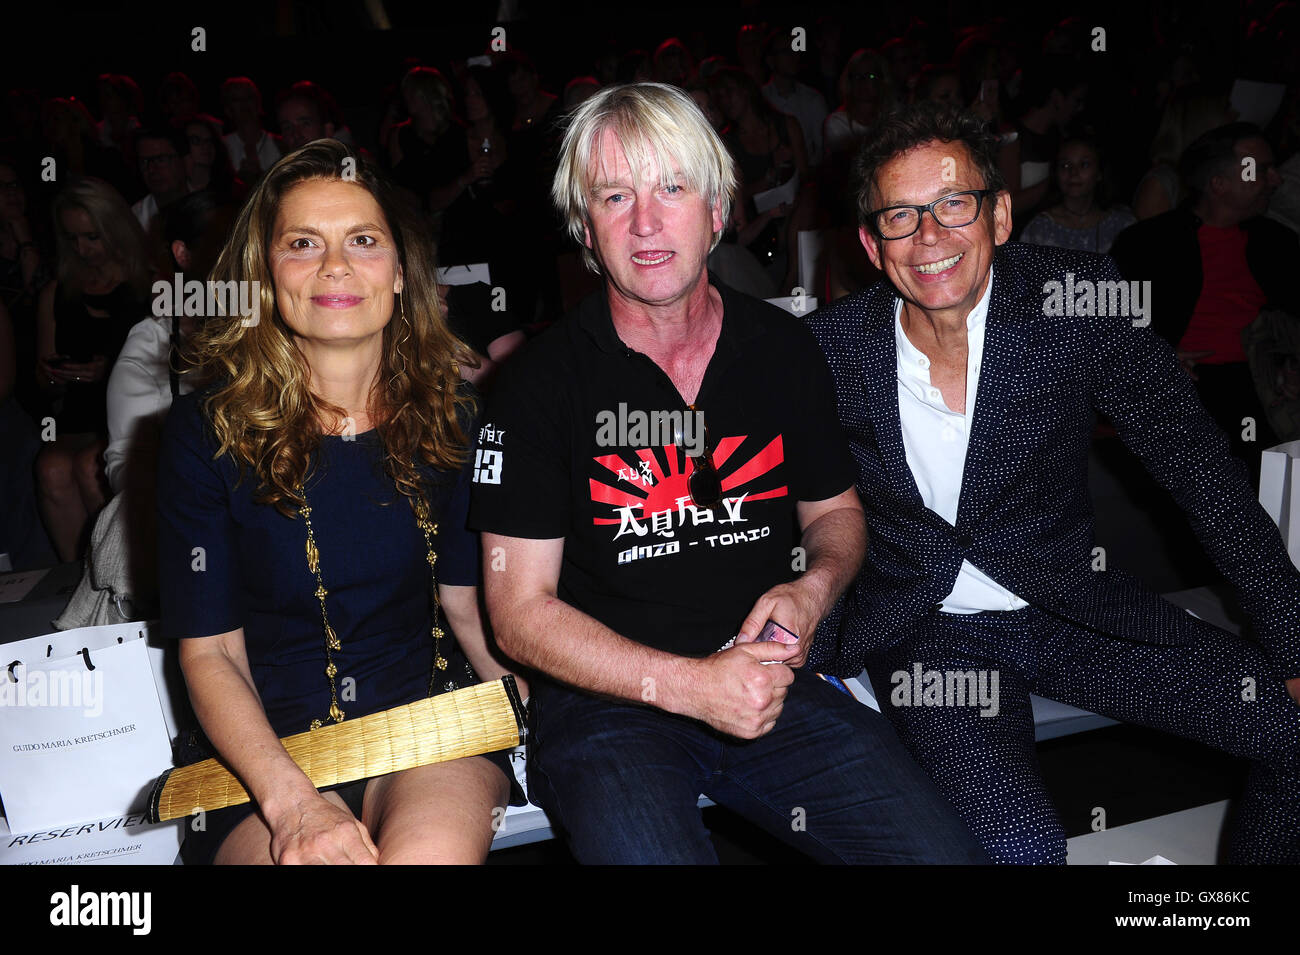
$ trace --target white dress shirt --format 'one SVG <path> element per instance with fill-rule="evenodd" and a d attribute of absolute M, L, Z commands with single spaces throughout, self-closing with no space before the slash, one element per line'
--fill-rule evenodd
<path fill-rule="evenodd" d="M 906 460 L 925 505 L 955 527 L 983 352 L 985 324 L 993 281 L 991 270 L 984 294 L 967 317 L 968 343 L 965 413 L 954 412 L 946 406 L 940 389 L 931 383 L 929 359 L 908 338 L 901 324 L 902 300 L 898 299 L 895 316 L 899 410 Z M 942 602 L 943 612 L 966 614 L 989 610 L 1016 610 L 1028 604 L 964 559 L 952 591 Z"/>
<path fill-rule="evenodd" d="M 130 330 L 109 377 L 107 392 L 107 417 L 109 440 L 104 454 L 105 470 L 113 493 L 119 492 L 133 477 L 130 473 L 134 467 L 151 482 L 156 463 L 157 449 L 162 425 L 172 401 L 169 366 L 171 318 L 149 317 L 135 324 Z M 185 395 L 193 390 L 192 376 L 180 376 L 179 391 Z"/>
<path fill-rule="evenodd" d="M 261 170 L 264 174 L 281 156 L 280 149 L 276 142 L 266 131 L 262 131 L 255 150 Z M 238 132 L 233 132 L 222 137 L 226 146 L 233 168 L 237 173 L 246 156 L 246 149 L 243 141 Z"/>
<path fill-rule="evenodd" d="M 135 203 L 132 207 L 132 211 L 144 231 L 148 233 L 154 220 L 159 215 L 159 208 L 155 197 L 151 194 L 147 194 L 144 198 Z"/>

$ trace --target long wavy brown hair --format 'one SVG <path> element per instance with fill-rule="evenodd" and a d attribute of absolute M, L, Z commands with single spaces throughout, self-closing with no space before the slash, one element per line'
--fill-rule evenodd
<path fill-rule="evenodd" d="M 469 438 L 461 422 L 461 412 L 472 412 L 473 398 L 460 390 L 461 366 L 477 364 L 472 352 L 450 332 L 435 280 L 435 256 L 431 245 L 373 167 L 350 148 L 332 138 L 314 141 L 278 161 L 249 196 L 209 279 L 214 282 L 258 283 L 258 321 L 238 315 L 208 316 L 190 344 L 189 359 L 199 380 L 212 383 L 203 407 L 219 444 L 218 456 L 230 453 L 239 466 L 240 479 L 251 469 L 258 482 L 255 498 L 291 517 L 304 502 L 302 492 L 324 424 L 336 431 L 345 420 L 346 410 L 315 395 L 310 388 L 310 368 L 278 310 L 268 253 L 281 200 L 294 185 L 311 180 L 347 180 L 362 186 L 376 199 L 393 234 L 404 281 L 394 315 L 384 329 L 381 363 L 369 404 L 385 453 L 385 470 L 408 499 L 428 501 L 417 470 L 423 464 L 452 469 L 464 463 Z"/>

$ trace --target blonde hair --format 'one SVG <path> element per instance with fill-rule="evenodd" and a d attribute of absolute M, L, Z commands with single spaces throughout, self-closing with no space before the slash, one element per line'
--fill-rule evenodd
<path fill-rule="evenodd" d="M 57 278 L 60 294 L 72 294 L 80 288 L 85 276 L 81 260 L 65 231 L 62 219 L 63 213 L 72 209 L 84 211 L 91 219 L 97 232 L 102 236 L 106 254 L 122 268 L 125 280 L 140 294 L 148 294 L 153 264 L 150 259 L 145 233 L 128 205 L 114 187 L 95 177 L 83 177 L 74 181 L 58 194 L 51 205 L 57 241 Z"/>
<path fill-rule="evenodd" d="M 558 166 L 552 189 L 552 198 L 570 233 L 582 246 L 583 261 L 593 272 L 601 269 L 593 252 L 583 244 L 585 230 L 589 223 L 588 202 L 591 197 L 591 166 L 600 156 L 600 139 L 605 131 L 613 132 L 633 170 L 657 166 L 662 184 L 667 185 L 675 167 L 680 170 L 683 183 L 704 197 L 709 206 L 720 201 L 723 224 L 728 220 L 737 189 L 735 163 L 724 143 L 688 94 L 674 87 L 658 83 L 638 83 L 606 87 L 579 106 L 573 113 L 560 149 Z M 714 234 L 711 251 L 721 239 L 721 230 Z"/>
<path fill-rule="evenodd" d="M 379 204 L 394 238 L 404 282 L 393 317 L 384 328 L 379 372 L 371 398 L 377 430 L 385 451 L 384 468 L 406 497 L 427 501 L 417 469 L 422 464 L 454 469 L 465 460 L 468 439 L 460 415 L 473 409 L 473 400 L 460 390 L 460 366 L 477 364 L 477 358 L 449 331 L 435 282 L 435 260 L 431 245 L 366 161 L 337 140 L 322 138 L 278 160 L 250 195 L 210 276 L 213 282 L 258 282 L 260 320 L 246 325 L 239 315 L 208 317 L 189 349 L 197 377 L 217 382 L 203 404 L 219 445 L 218 455 L 232 454 L 241 473 L 250 468 L 258 480 L 257 502 L 272 504 L 289 517 L 303 501 L 298 489 L 305 483 L 312 454 L 318 448 L 322 421 L 342 422 L 347 411 L 314 395 L 309 388 L 310 370 L 279 310 L 267 254 L 281 201 L 292 187 L 306 181 L 343 181 L 343 170 L 351 166 L 347 180 L 365 188 Z"/>
<path fill-rule="evenodd" d="M 434 128 L 440 132 L 453 122 L 454 115 L 452 90 L 441 72 L 432 67 L 418 66 L 408 71 L 401 81 L 400 88 L 402 93 L 418 96 L 430 106 Z"/>
<path fill-rule="evenodd" d="M 1157 163 L 1162 162 L 1177 167 L 1181 156 L 1190 144 L 1203 134 L 1231 121 L 1228 96 L 1197 91 L 1186 91 L 1178 94 L 1169 101 L 1163 112 L 1149 151 L 1150 158 Z"/>

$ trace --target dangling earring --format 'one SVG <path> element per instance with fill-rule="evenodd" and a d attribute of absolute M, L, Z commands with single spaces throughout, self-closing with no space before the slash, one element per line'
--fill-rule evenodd
<path fill-rule="evenodd" d="M 401 326 L 400 334 L 396 341 L 396 355 L 401 364 L 401 368 L 393 375 L 394 382 L 398 376 L 405 373 L 406 363 L 401 347 L 411 336 L 411 329 L 404 312 L 404 304 L 401 292 L 397 293 L 399 309 L 399 322 Z"/>

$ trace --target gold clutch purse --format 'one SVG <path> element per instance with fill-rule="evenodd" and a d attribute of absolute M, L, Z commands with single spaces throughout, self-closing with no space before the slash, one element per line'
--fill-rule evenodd
<path fill-rule="evenodd" d="M 525 731 L 525 715 L 513 674 L 502 678 L 442 694 L 352 720 L 328 725 L 282 739 L 284 748 L 317 788 L 364 779 L 456 758 L 484 754 L 518 745 Z M 149 822 L 155 823 L 245 803 L 251 798 L 239 780 L 217 757 L 166 772 L 153 784 L 148 805 Z"/>

